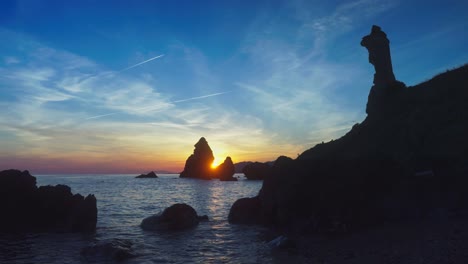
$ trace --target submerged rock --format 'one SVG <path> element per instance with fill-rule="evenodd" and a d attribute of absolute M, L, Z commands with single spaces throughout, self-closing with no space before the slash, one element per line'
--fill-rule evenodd
<path fill-rule="evenodd" d="M 180 178 L 193 178 L 209 180 L 212 178 L 212 171 L 211 166 L 214 160 L 213 153 L 208 143 L 203 136 L 195 145 L 194 153 L 189 156 L 185 164 L 184 170 L 180 174 Z"/>
<path fill-rule="evenodd" d="M 28 171 L 10 170 L 0 171 L 0 210 L 3 214 L 0 218 L 0 232 L 19 232 L 42 231 L 79 232 L 93 231 L 95 229 L 97 220 L 97 213 L 96 198 L 92 195 L 88 195 L 86 198 L 79 194 L 72 195 L 70 187 L 64 185 L 36 187 L 36 178 L 30 175 Z"/>
<path fill-rule="evenodd" d="M 145 218 L 140 225 L 142 229 L 146 230 L 155 231 L 166 231 L 164 230 L 174 231 L 188 229 L 197 226 L 200 220 L 208 220 L 208 216 L 203 216 L 199 217 L 196 212 L 192 207 L 188 205 L 183 203 L 178 203 L 180 204 L 175 204 L 167 208 L 161 213 Z"/>
<path fill-rule="evenodd" d="M 85 259 L 86 261 L 93 262 L 109 262 L 115 261 L 119 262 L 136 256 L 132 251 L 133 244 L 130 240 L 120 239 L 113 239 L 109 241 L 103 241 L 95 243 L 82 249 L 80 253 Z"/>
<path fill-rule="evenodd" d="M 137 178 L 158 178 L 158 177 L 154 171 L 152 171 L 147 174 L 142 174 L 138 176 L 134 177 Z"/>

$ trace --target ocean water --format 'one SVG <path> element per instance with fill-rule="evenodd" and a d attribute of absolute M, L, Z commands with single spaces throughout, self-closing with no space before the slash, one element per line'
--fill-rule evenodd
<path fill-rule="evenodd" d="M 274 256 L 263 238 L 266 230 L 260 227 L 232 225 L 226 220 L 231 206 L 238 198 L 255 196 L 261 188 L 261 182 L 242 180 L 235 182 L 221 182 L 217 180 L 207 181 L 182 178 L 168 174 L 156 179 L 135 179 L 133 175 L 36 175 L 38 186 L 47 185 L 66 184 L 72 188 L 72 192 L 84 195 L 93 194 L 97 197 L 98 215 L 97 231 L 93 234 L 32 234 L 0 236 L 0 263 L 97 263 L 103 260 L 84 259 L 80 254 L 81 249 L 95 242 L 122 239 L 129 241 L 133 244 L 132 249 L 136 257 L 128 260 L 123 263 L 268 263 L 275 262 Z M 200 223 L 196 228 L 184 231 L 165 233 L 150 232 L 142 230 L 139 225 L 144 218 L 159 212 L 175 203 L 188 203 L 201 215 L 208 215 L 209 221 Z"/>

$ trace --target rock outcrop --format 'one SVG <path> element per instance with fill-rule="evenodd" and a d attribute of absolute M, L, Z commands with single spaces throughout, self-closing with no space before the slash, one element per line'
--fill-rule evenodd
<path fill-rule="evenodd" d="M 406 87 L 405 84 L 396 80 L 393 71 L 391 58 L 389 41 L 386 34 L 381 29 L 379 26 L 373 25 L 371 31 L 371 33 L 363 38 L 361 42 L 362 46 L 367 48 L 369 55 L 369 62 L 374 65 L 375 71 L 373 83 L 374 83 L 370 91 L 367 104 L 366 111 L 370 118 L 385 118 L 388 114 L 392 115 L 399 106 L 396 104 L 399 100 Z"/>
<path fill-rule="evenodd" d="M 370 34 L 364 37 L 361 42 L 362 46 L 367 48 L 369 55 L 369 62 L 374 65 L 375 70 L 374 79 L 373 81 L 376 86 L 384 88 L 396 81 L 393 70 L 390 51 L 389 40 L 387 39 L 387 35 L 383 32 L 379 26 L 373 25 Z"/>
<path fill-rule="evenodd" d="M 180 178 L 192 178 L 210 180 L 212 177 L 212 171 L 211 166 L 214 160 L 213 153 L 208 143 L 203 136 L 195 145 L 194 154 L 190 155 L 185 164 L 184 170 L 180 174 Z"/>
<path fill-rule="evenodd" d="M 237 178 L 233 177 L 235 170 L 234 165 L 231 158 L 230 157 L 226 157 L 225 161 L 216 168 L 214 174 L 215 174 L 215 178 L 217 178 L 222 181 L 237 181 Z"/>
<path fill-rule="evenodd" d="M 296 159 L 283 159 L 276 162 L 264 181 L 258 197 L 238 200 L 231 208 L 230 221 L 234 223 L 257 223 L 287 228 L 291 230 L 318 232 L 359 229 L 390 221 L 412 219 L 423 219 L 442 212 L 446 215 L 468 215 L 468 195 L 466 191 L 468 184 L 468 108 L 465 104 L 468 100 L 468 65 L 444 73 L 413 87 L 392 89 L 399 85 L 394 79 L 384 33 L 377 27 L 373 27 L 373 33 L 362 41 L 369 50 L 370 59 L 376 68 L 375 84 L 372 89 L 382 91 L 381 96 L 362 123 L 354 125 L 348 133 L 339 139 L 320 144 L 304 152 Z"/>
<path fill-rule="evenodd" d="M 142 174 L 138 176 L 134 177 L 137 178 L 158 178 L 158 177 L 154 171 L 152 171 L 147 174 Z"/>
<path fill-rule="evenodd" d="M 187 229 L 192 228 L 198 225 L 200 220 L 207 220 L 207 216 L 198 216 L 196 211 L 191 206 L 181 203 L 183 204 L 175 204 L 167 208 L 161 213 L 145 218 L 140 225 L 142 229 L 152 231 L 175 231 Z"/>
<path fill-rule="evenodd" d="M 229 223 L 238 224 L 260 224 L 264 222 L 261 215 L 262 209 L 261 201 L 258 196 L 251 198 L 242 198 L 236 201 L 232 206 L 229 213 L 228 218 Z"/>
<path fill-rule="evenodd" d="M 248 165 L 253 163 L 255 162 L 249 161 L 242 161 L 244 162 L 239 162 L 234 164 L 235 169 L 235 173 L 243 173 L 243 169 Z"/>
<path fill-rule="evenodd" d="M 258 162 L 254 162 L 245 166 L 242 172 L 244 173 L 245 177 L 249 180 L 262 180 L 269 174 L 271 167 L 271 166 L 265 163 Z"/>
<path fill-rule="evenodd" d="M 37 231 L 41 232 L 46 231 L 71 232 L 83 232 L 95 230 L 97 219 L 96 199 L 93 195 L 89 195 L 85 198 L 79 194 L 72 195 L 70 187 L 64 185 L 36 187 L 36 178 L 30 175 L 29 171 L 10 170 L 0 171 L 0 210 L 3 214 L 0 218 L 0 232 L 33 232 Z"/>

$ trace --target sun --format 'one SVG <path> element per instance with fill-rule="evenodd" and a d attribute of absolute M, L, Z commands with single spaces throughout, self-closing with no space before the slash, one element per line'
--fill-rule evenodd
<path fill-rule="evenodd" d="M 214 158 L 213 163 L 211 163 L 211 169 L 216 169 L 219 165 L 220 163 L 221 165 L 220 159 L 217 159 L 215 156 L 215 160 Z"/>
<path fill-rule="evenodd" d="M 215 169 L 221 164 L 215 159 L 211 165 L 211 169 Z"/>

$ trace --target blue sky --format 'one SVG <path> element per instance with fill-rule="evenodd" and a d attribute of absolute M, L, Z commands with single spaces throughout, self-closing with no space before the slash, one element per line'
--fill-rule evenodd
<path fill-rule="evenodd" d="M 293 157 L 318 143 L 340 137 L 355 123 L 365 119 L 365 105 L 373 77 L 373 67 L 368 62 L 366 49 L 359 45 L 361 38 L 369 33 L 373 23 L 381 26 L 390 39 L 395 77 L 409 85 L 414 85 L 438 73 L 468 62 L 467 1 L 390 1 L 368 0 L 346 1 L 39 1 L 1 1 L 0 6 L 0 164 L 0 169 L 15 167 L 38 173 L 61 172 L 143 172 L 147 170 L 180 170 L 197 140 L 202 136 L 206 137 L 216 156 L 216 162 L 222 162 L 228 154 L 237 162 L 244 160 L 272 161 L 281 154 Z"/>

